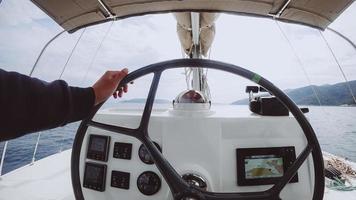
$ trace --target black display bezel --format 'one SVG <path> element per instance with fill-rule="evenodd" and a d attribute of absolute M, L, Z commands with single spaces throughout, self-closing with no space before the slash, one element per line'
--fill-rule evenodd
<path fill-rule="evenodd" d="M 115 141 L 114 146 L 113 157 L 116 158 L 120 159 L 131 160 L 132 154 L 132 149 L 133 145 L 132 143 L 116 142 Z M 121 148 L 125 148 L 128 149 L 128 150 L 127 154 L 123 154 L 123 153 L 119 151 L 123 149 Z"/>
<path fill-rule="evenodd" d="M 107 166 L 103 164 L 92 163 L 88 163 L 88 161 L 85 165 L 84 178 L 83 183 L 83 187 L 98 191 L 102 192 L 105 191 L 106 176 Z M 88 171 L 88 167 L 94 167 L 100 169 L 100 181 L 95 183 L 90 181 L 87 179 L 88 175 L 87 176 Z"/>
<path fill-rule="evenodd" d="M 98 135 L 91 134 L 89 138 L 88 148 L 87 151 L 87 158 L 90 159 L 107 162 L 108 160 L 109 149 L 110 143 L 110 136 Z M 93 141 L 97 138 L 105 139 L 105 144 L 104 151 L 98 151 L 91 149 L 91 148 Z"/>
<path fill-rule="evenodd" d="M 113 187 L 123 189 L 129 190 L 130 186 L 130 173 L 121 171 L 117 171 L 113 170 L 111 173 L 111 187 Z M 125 181 L 122 180 L 124 177 Z M 120 180 L 115 180 L 115 179 L 119 179 Z M 119 184 L 122 183 L 124 184 Z"/>
<path fill-rule="evenodd" d="M 284 172 L 292 165 L 296 158 L 294 146 L 287 146 L 285 147 L 280 147 L 258 148 L 240 148 L 236 149 L 237 165 L 237 186 L 245 186 L 264 185 L 275 184 L 282 178 L 280 177 L 261 178 L 249 179 L 246 178 L 245 169 L 245 160 L 247 157 L 254 156 L 273 155 L 277 157 L 281 157 L 283 160 L 283 168 Z M 298 182 L 298 174 L 296 174 L 290 181 L 289 183 L 293 183 Z"/>

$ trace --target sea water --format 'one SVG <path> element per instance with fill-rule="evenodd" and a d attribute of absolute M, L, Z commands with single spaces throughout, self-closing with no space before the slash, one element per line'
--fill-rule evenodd
<path fill-rule="evenodd" d="M 356 162 L 356 107 L 333 107 L 307 106 L 311 110 L 306 115 L 310 121 L 316 133 L 323 151 L 329 152 L 333 154 L 341 156 Z M 35 160 L 38 160 L 61 151 L 71 148 L 76 131 L 80 123 L 77 122 L 58 128 L 42 132 L 40 138 Z M 15 169 L 25 165 L 31 163 L 36 142 L 38 137 L 38 133 L 34 133 L 9 141 L 6 153 L 3 170 L 3 174 L 7 173 Z M 0 157 L 3 150 L 4 142 L 0 143 Z"/>
<path fill-rule="evenodd" d="M 322 150 L 348 159 L 356 162 L 356 107 L 339 107 L 309 106 L 310 112 L 306 114 L 313 127 L 315 131 L 322 149 Z"/>

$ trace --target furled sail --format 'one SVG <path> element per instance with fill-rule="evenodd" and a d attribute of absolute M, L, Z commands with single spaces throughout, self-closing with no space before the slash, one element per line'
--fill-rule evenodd
<path fill-rule="evenodd" d="M 204 12 L 199 14 L 199 41 L 200 53 L 205 56 L 207 56 L 207 53 L 213 41 L 215 34 L 215 21 L 218 17 L 218 13 L 208 13 Z M 192 52 L 193 44 L 192 32 L 191 13 L 189 12 L 181 12 L 179 13 L 174 13 L 175 17 L 177 21 L 177 31 L 182 47 L 187 55 L 188 55 Z"/>

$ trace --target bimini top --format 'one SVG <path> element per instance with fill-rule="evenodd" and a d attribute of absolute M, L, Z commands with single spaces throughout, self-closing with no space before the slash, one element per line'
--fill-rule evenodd
<path fill-rule="evenodd" d="M 313 27 L 324 29 L 340 15 L 354 0 L 32 0 L 35 4 L 43 10 L 68 32 L 72 32 L 83 27 L 111 20 L 153 13 L 189 11 L 202 12 L 223 12 L 264 17 L 275 17 L 279 20 L 307 25 Z"/>

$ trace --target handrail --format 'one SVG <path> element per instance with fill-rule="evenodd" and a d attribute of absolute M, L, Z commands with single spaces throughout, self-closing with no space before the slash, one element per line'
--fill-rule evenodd
<path fill-rule="evenodd" d="M 35 158 L 37 151 L 38 146 L 41 135 L 41 132 L 39 132 L 38 135 L 37 140 L 33 154 L 33 155 L 30 165 L 31 165 L 35 162 Z"/>
<path fill-rule="evenodd" d="M 2 176 L 2 172 L 4 161 L 5 156 L 8 142 L 7 140 L 4 145 L 1 159 L 0 166 L 0 178 Z"/>
<path fill-rule="evenodd" d="M 342 38 L 346 41 L 356 50 L 356 44 L 349 38 L 343 34 L 338 31 L 335 30 L 335 29 L 328 27 L 326 29 L 332 32 Z"/>
<path fill-rule="evenodd" d="M 65 32 L 67 31 L 63 30 L 57 34 L 53 37 L 45 44 L 37 58 L 30 72 L 29 76 L 31 77 L 33 75 L 34 71 L 36 68 L 40 59 L 47 48 L 52 42 Z M 30 165 L 31 165 L 35 162 L 35 158 L 37 151 L 37 150 L 41 135 L 41 132 L 39 132 L 38 135 L 37 140 L 33 154 Z"/>

